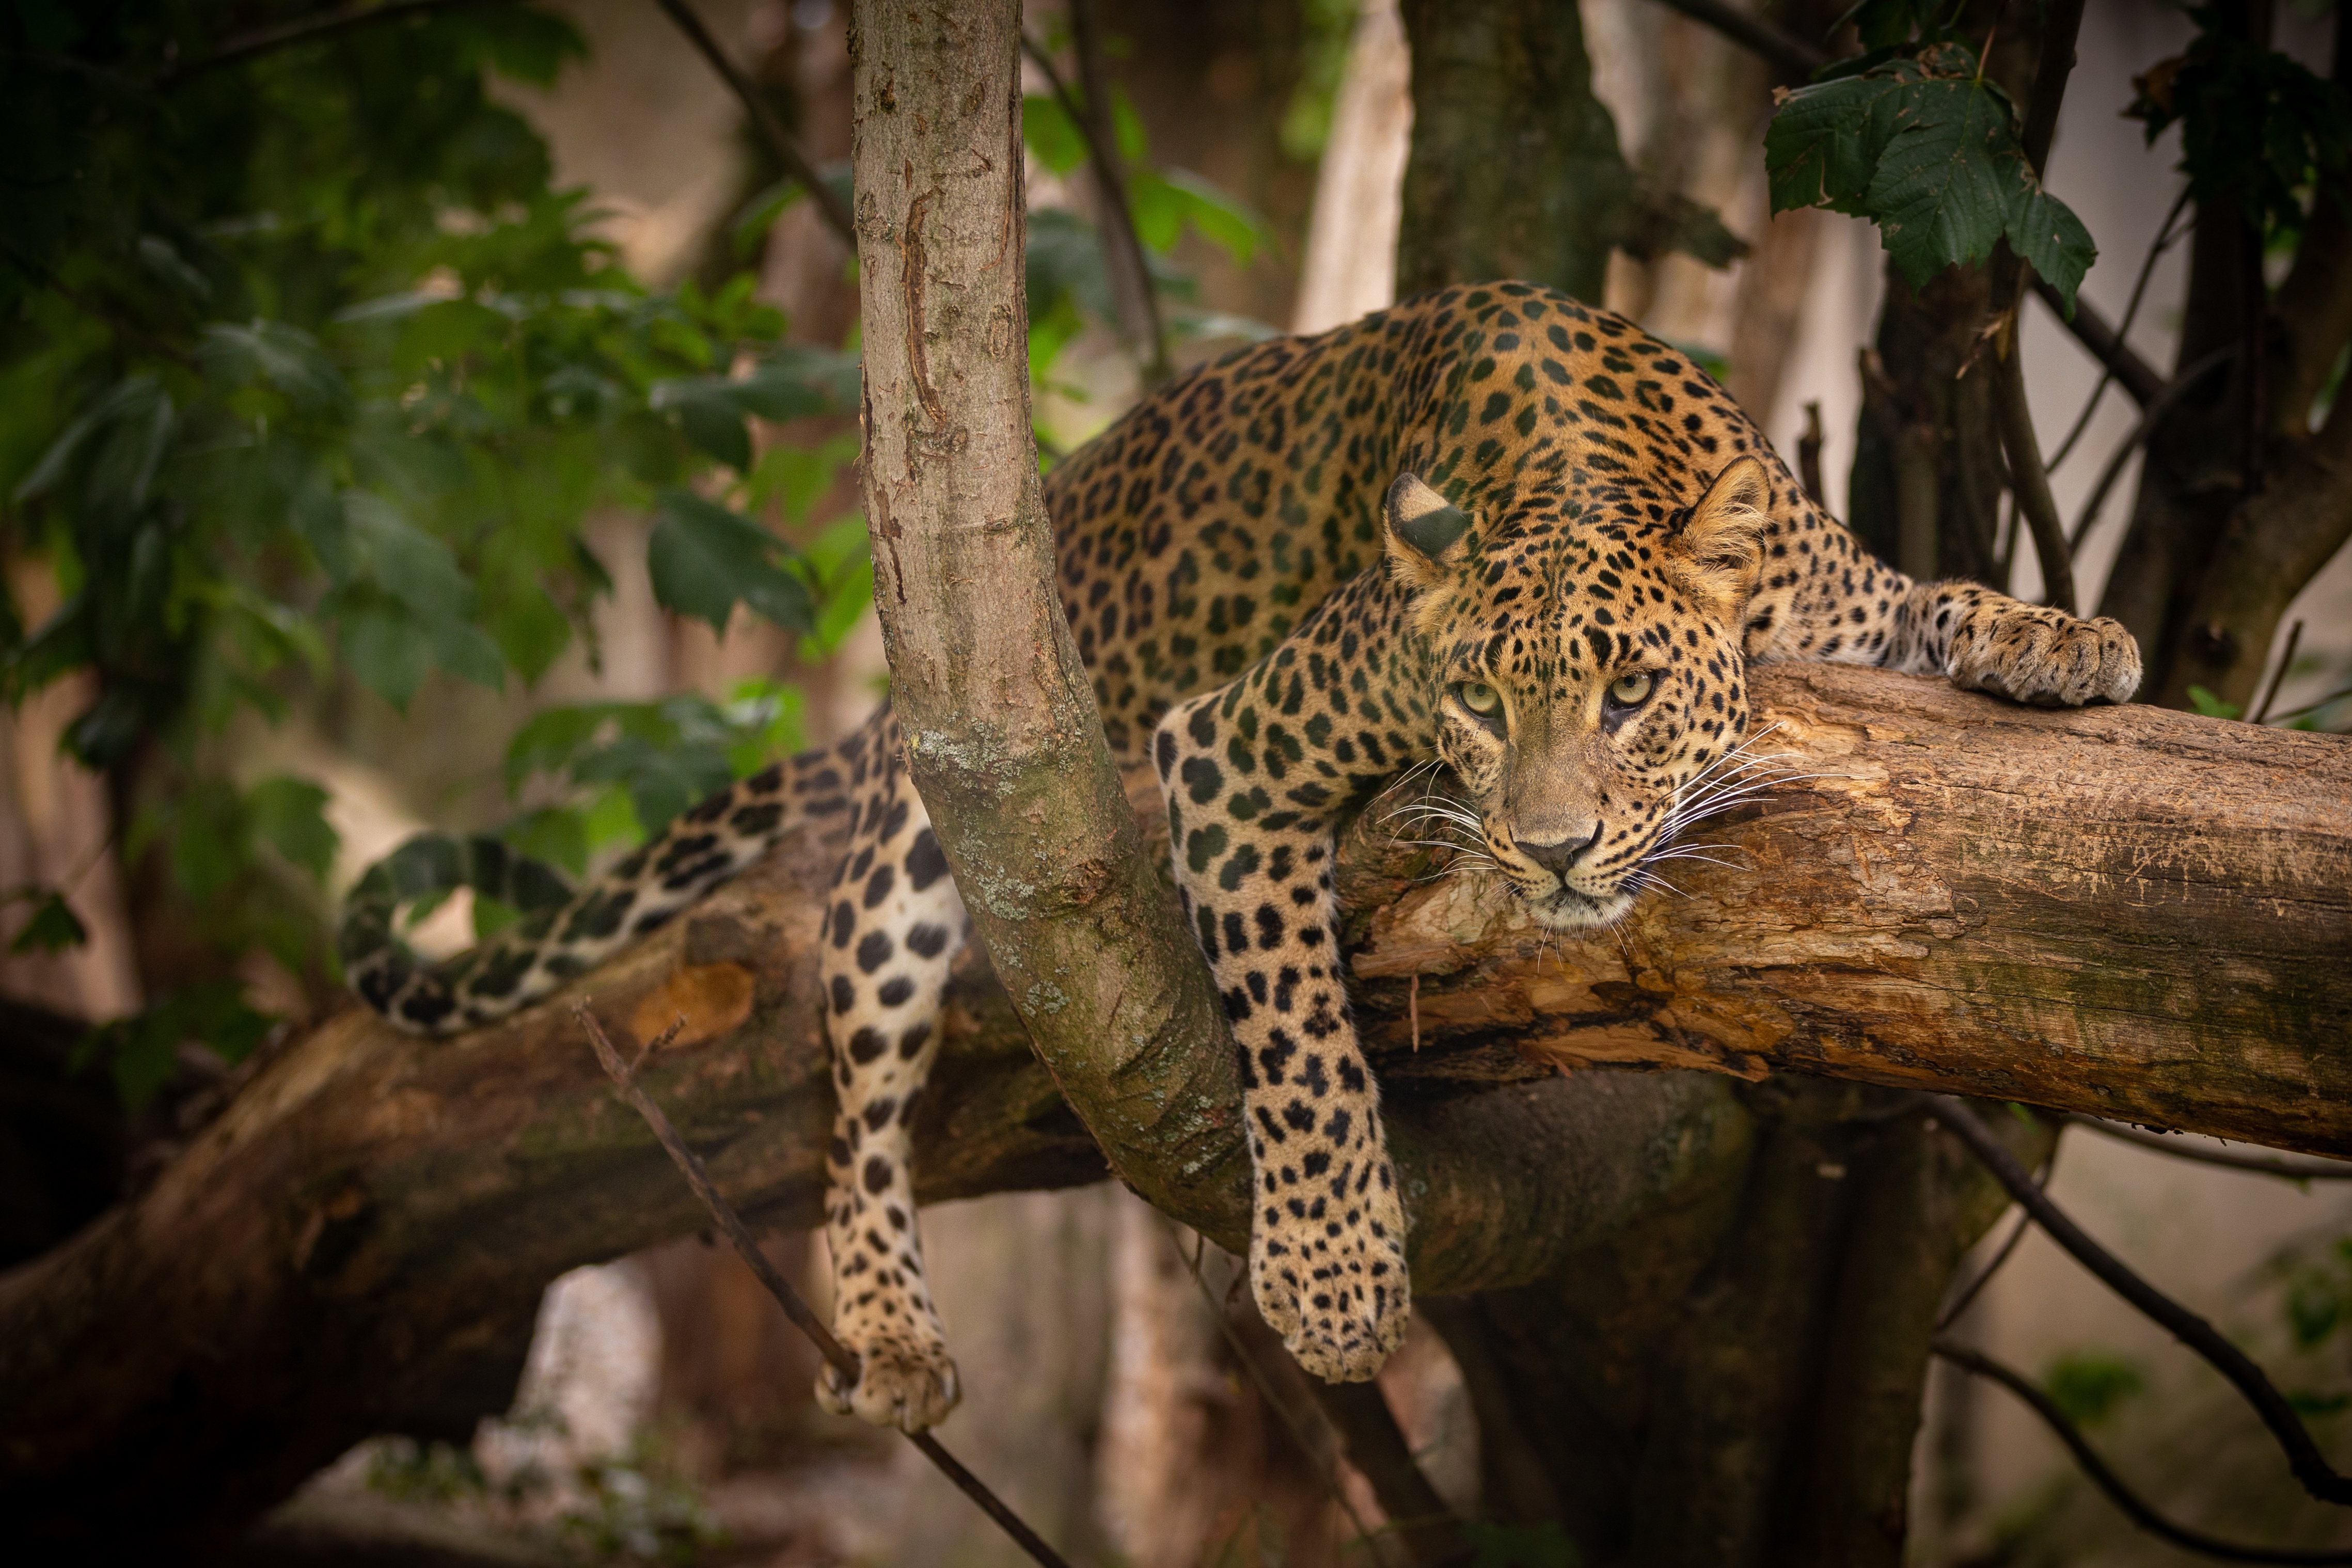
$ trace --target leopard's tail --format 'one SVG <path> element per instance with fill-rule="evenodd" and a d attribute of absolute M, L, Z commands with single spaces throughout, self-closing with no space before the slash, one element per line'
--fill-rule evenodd
<path fill-rule="evenodd" d="M 337 944 L 350 987 L 372 1008 L 401 1030 L 433 1035 L 455 1034 L 516 1012 L 667 921 L 762 855 L 793 827 L 845 811 L 873 749 L 896 740 L 887 708 L 840 747 L 795 756 L 719 791 L 681 815 L 663 833 L 577 892 L 552 872 L 494 838 L 422 832 L 367 871 L 346 898 Z M 523 913 L 515 925 L 475 948 L 439 963 L 424 960 L 400 936 L 399 915 L 414 901 L 461 887 L 503 901 Z"/>

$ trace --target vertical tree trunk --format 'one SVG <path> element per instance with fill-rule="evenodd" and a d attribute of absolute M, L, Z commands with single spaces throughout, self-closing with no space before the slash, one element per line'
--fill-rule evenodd
<path fill-rule="evenodd" d="M 1106 744 L 1092 688 L 1054 591 L 1054 552 L 1030 424 L 1019 78 L 1020 16 L 1015 0 L 932 0 L 910 5 L 860 4 L 853 14 L 854 141 L 864 352 L 865 470 L 878 609 L 910 768 L 982 941 L 1047 1067 L 1116 1169 L 1159 1208 L 1230 1238 L 1246 1181 L 1235 1064 L 1208 971 L 1157 874 Z M 1168 1072 L 1172 1062 L 1181 1092 L 1130 1093 L 1135 1076 Z M 1195 1158 L 1165 1159 L 1169 1126 L 1190 1126 Z"/>
<path fill-rule="evenodd" d="M 1612 241 L 1622 231 L 1635 184 L 1608 111 L 1593 95 L 1580 13 L 1550 0 L 1403 0 L 1402 13 L 1410 46 L 1413 125 L 1403 193 L 1403 235 L 1397 272 L 1398 293 L 1407 295 L 1460 280 L 1512 277 L 1540 280 L 1592 301 L 1601 299 Z"/>

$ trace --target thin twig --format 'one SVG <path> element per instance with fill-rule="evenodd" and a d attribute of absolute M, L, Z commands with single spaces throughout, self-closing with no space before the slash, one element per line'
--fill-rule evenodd
<path fill-rule="evenodd" d="M 857 248 L 852 216 L 845 204 L 804 154 L 753 81 L 735 65 L 686 0 L 656 0 L 735 95 L 772 157 L 805 190 L 827 225 L 854 256 Z"/>
<path fill-rule="evenodd" d="M 235 64 L 277 49 L 319 40 L 350 30 L 383 22 L 495 4 L 509 4 L 509 0 L 364 0 L 354 4 L 236 35 L 208 55 L 183 65 L 168 66 L 152 78 L 155 88 L 172 87 L 221 67 Z"/>
<path fill-rule="evenodd" d="M 2265 723 L 2280 689 L 2291 667 L 2298 647 L 2305 622 L 2299 618 L 2292 626 L 2276 670 L 2250 723 L 2260 725 Z"/>
<path fill-rule="evenodd" d="M 1370 1542 L 1375 1536 L 1349 1500 L 1339 1476 L 1285 1402 L 1275 1392 L 1255 1356 L 1229 1321 L 1216 1294 L 1205 1280 L 1199 1256 L 1186 1257 L 1173 1223 L 1168 1225 L 1169 1238 L 1204 1298 L 1226 1343 L 1264 1401 L 1287 1430 L 1300 1451 L 1317 1469 L 1330 1495 L 1349 1519 L 1360 1539 Z"/>
<path fill-rule="evenodd" d="M 1103 210 L 1104 245 L 1121 307 L 1133 319 L 1119 323 L 1123 330 L 1143 340 L 1142 382 L 1148 389 L 1165 381 L 1171 371 L 1165 327 L 1129 202 L 1119 156 L 1110 125 L 1108 95 L 1103 79 L 1090 8 L 1083 0 L 1074 0 L 1069 14 L 1076 41 L 1080 73 L 1079 93 L 1074 93 L 1042 45 L 1024 32 L 1022 49 L 1043 76 L 1054 99 L 1085 141 Z"/>
<path fill-rule="evenodd" d="M 2070 316 L 2063 298 L 2047 279 L 2035 276 L 2033 290 L 2053 311 L 2083 348 L 2112 373 L 2116 383 L 2144 409 L 2167 388 L 2166 377 L 2124 342 L 2119 332 L 2089 302 L 2077 297 Z"/>
<path fill-rule="evenodd" d="M 574 1003 L 572 1012 L 586 1031 L 598 1060 L 625 1102 L 643 1118 L 743 1260 L 830 1365 L 854 1386 L 859 1374 L 859 1358 L 837 1340 L 807 1302 L 773 1265 L 734 1208 L 717 1190 L 699 1157 L 688 1147 L 663 1111 L 643 1092 L 583 998 Z M 1005 1531 L 1033 1560 L 1047 1568 L 1069 1568 L 1065 1560 L 927 1432 L 909 1432 L 905 1435 L 941 1472 Z M 684 1017 L 646 1046 L 639 1061 L 676 1037 Z"/>
<path fill-rule="evenodd" d="M 2077 612 L 2071 557 L 2064 529 L 2040 454 L 2022 375 L 2022 346 L 2012 319 L 2005 345 L 1996 347 L 1995 403 L 2002 446 L 2008 460 L 2011 491 L 2017 508 L 2032 537 L 2042 576 L 2044 602 L 2071 615 Z"/>
<path fill-rule="evenodd" d="M 2211 372 L 2235 358 L 2235 346 L 2225 346 L 2212 351 L 2176 375 L 2153 398 L 2146 400 L 2140 420 L 2113 451 L 2084 503 L 2069 535 L 2070 550 L 2078 550 L 2130 457 L 2183 396 Z"/>
<path fill-rule="evenodd" d="M 2066 1119 L 2114 1139 L 2159 1152 L 2179 1159 L 2298 1181 L 2352 1181 L 2352 1161 L 2315 1159 L 2300 1161 L 2272 1155 L 2249 1154 L 2182 1144 L 2174 1137 L 2098 1118 L 2075 1115 Z"/>
<path fill-rule="evenodd" d="M 2186 185 L 2168 212 L 2138 271 L 2124 313 L 2115 329 L 2118 340 L 2126 340 L 2135 322 L 2155 267 L 2160 258 L 2188 230 L 2174 227 L 2189 204 L 2189 191 Z M 2045 466 L 2053 475 L 2068 457 L 2085 433 L 2108 388 L 2116 382 L 2113 370 L 2103 363 L 2100 377 L 2079 415 Z"/>
<path fill-rule="evenodd" d="M 2169 1521 L 2133 1493 L 2108 1466 L 2055 1401 L 2023 1375 L 1973 1349 L 1939 1337 L 1931 1346 L 1934 1354 L 1968 1372 L 2001 1385 L 2034 1410 L 2071 1452 L 2082 1469 L 2138 1527 L 2189 1551 L 2229 1561 L 2284 1564 L 2352 1564 L 2352 1552 L 2252 1547 L 2227 1542 Z"/>
<path fill-rule="evenodd" d="M 2352 1505 L 2352 1479 L 2336 1471 L 2319 1449 L 2303 1421 L 2258 1365 L 2202 1318 L 2162 1293 L 2083 1231 L 2048 1197 L 2017 1159 L 1987 1130 L 1966 1103 L 1952 1095 L 1934 1094 L 1922 1097 L 2054 1241 L 2126 1301 L 2212 1364 L 2241 1391 L 2281 1446 L 2295 1476 L 2310 1494 L 2323 1501 Z"/>
<path fill-rule="evenodd" d="M 2011 1258 L 2031 1224 L 2031 1214 L 2021 1209 L 2009 1235 L 1993 1257 L 1950 1304 L 1939 1314 L 1934 1330 L 1939 1333 L 1954 1325 L 1984 1289 Z M 2056 1149 L 2054 1144 L 2050 1156 L 2037 1174 L 2037 1182 L 2045 1190 L 2054 1170 Z"/>

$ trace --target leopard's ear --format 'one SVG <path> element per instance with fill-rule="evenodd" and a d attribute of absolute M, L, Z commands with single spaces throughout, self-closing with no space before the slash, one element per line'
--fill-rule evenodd
<path fill-rule="evenodd" d="M 1435 585 L 1467 556 L 1473 524 L 1469 516 L 1449 503 L 1414 474 L 1403 473 L 1392 484 L 1385 502 L 1386 554 L 1396 579 L 1417 591 Z"/>
<path fill-rule="evenodd" d="M 1753 455 L 1741 455 L 1721 470 L 1699 502 L 1687 513 L 1671 537 L 1666 548 L 1693 590 L 1731 619 L 1736 618 L 1753 591 L 1761 555 L 1761 535 L 1769 524 L 1770 486 L 1764 465 Z"/>

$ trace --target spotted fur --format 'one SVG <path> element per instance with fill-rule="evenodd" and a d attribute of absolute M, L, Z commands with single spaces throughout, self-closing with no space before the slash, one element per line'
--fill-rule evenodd
<path fill-rule="evenodd" d="M 1748 734 L 1747 664 L 1769 658 L 1829 660 L 1943 674 L 1956 684 L 2042 705 L 2127 700 L 2140 674 L 2136 646 L 2114 621 L 2081 621 L 1967 583 L 1916 583 L 1869 557 L 1804 495 L 1754 425 L 1690 360 L 1621 319 L 1534 286 L 1504 283 L 1434 292 L 1321 336 L 1265 341 L 1187 374 L 1150 396 L 1049 476 L 1059 591 L 1116 753 L 1150 759 L 1164 785 L 1181 905 L 1214 972 L 1239 1050 L 1257 1203 L 1249 1264 L 1258 1305 L 1304 1365 L 1330 1380 L 1369 1378 L 1401 1338 L 1410 1312 L 1403 1212 L 1338 955 L 1331 861 L 1339 827 L 1407 769 L 1443 764 L 1459 783 L 1459 825 L 1542 925 L 1573 928 L 1620 915 Z M 939 989 L 965 924 L 886 711 L 836 750 L 797 758 L 708 801 L 596 885 L 444 970 L 418 965 L 390 936 L 399 877 L 363 882 L 345 953 L 362 995 L 407 1027 L 447 1031 L 512 1011 L 674 912 L 802 821 L 846 813 L 850 838 L 825 918 L 824 979 L 840 1101 L 827 1205 L 839 1334 L 865 1359 L 856 1387 L 822 1386 L 827 1404 L 915 1429 L 953 1405 L 956 1377 L 923 1282 L 905 1144 L 909 1112 L 939 1039 Z"/>

